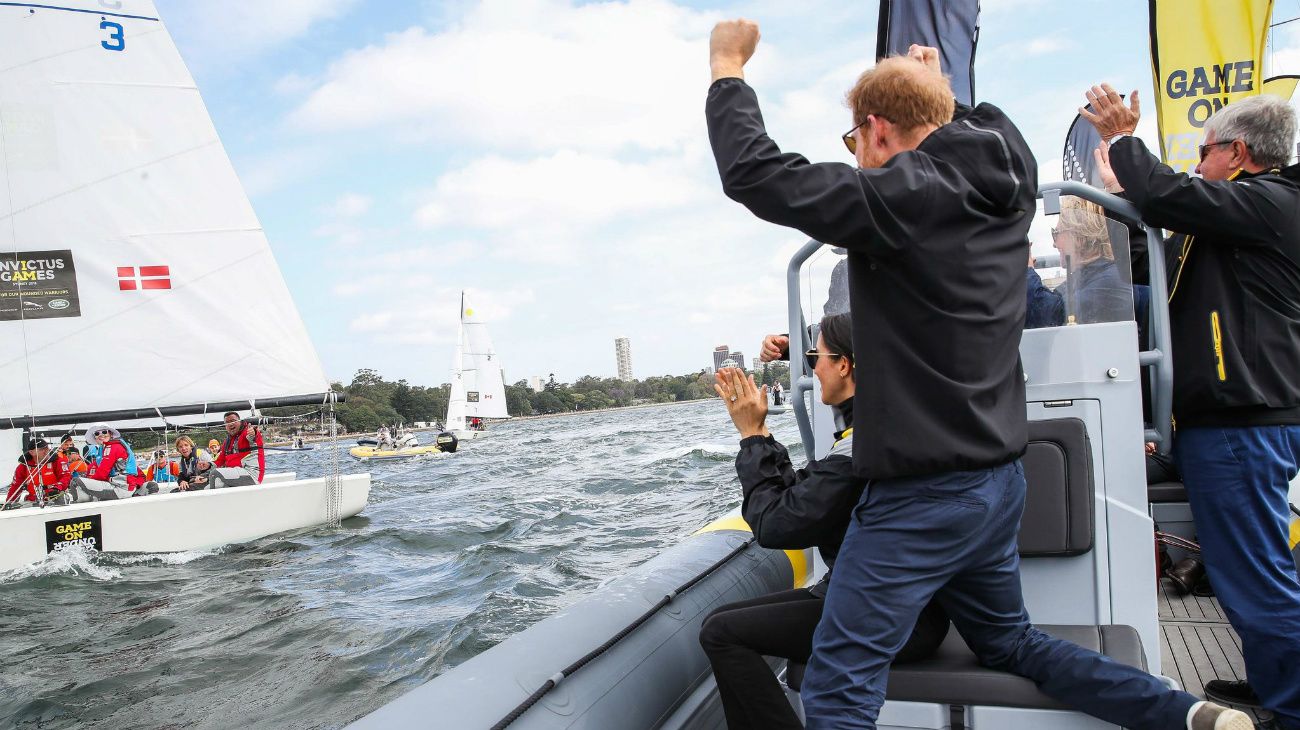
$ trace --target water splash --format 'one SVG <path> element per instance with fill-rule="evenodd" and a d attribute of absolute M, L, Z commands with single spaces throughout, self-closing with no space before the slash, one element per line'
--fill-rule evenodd
<path fill-rule="evenodd" d="M 50 553 L 42 561 L 0 573 L 0 585 L 47 576 L 62 575 L 83 576 L 100 581 L 110 581 L 120 578 L 121 572 L 100 563 L 101 554 L 90 548 L 83 546 L 75 546 Z"/>

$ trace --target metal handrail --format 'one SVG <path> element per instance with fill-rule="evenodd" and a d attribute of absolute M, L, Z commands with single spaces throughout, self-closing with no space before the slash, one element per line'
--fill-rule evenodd
<path fill-rule="evenodd" d="M 803 264 L 816 253 L 823 243 L 811 239 L 794 254 L 787 269 L 789 344 L 791 383 L 794 415 L 800 432 L 805 453 L 811 459 L 815 453 L 815 438 L 804 394 L 813 391 L 813 377 L 802 354 L 811 349 L 799 299 L 799 277 Z"/>
<path fill-rule="evenodd" d="M 1168 298 L 1162 236 L 1159 230 L 1143 225 L 1138 209 L 1127 201 L 1086 184 L 1073 181 L 1065 181 L 1041 185 L 1037 196 L 1043 199 L 1046 213 L 1058 213 L 1060 195 L 1071 195 L 1096 204 L 1110 212 L 1142 227 L 1147 236 L 1150 295 L 1148 329 L 1153 348 L 1139 353 L 1139 366 L 1151 368 L 1150 375 L 1154 428 L 1145 430 L 1145 439 L 1154 442 L 1162 453 L 1168 453 L 1172 443 L 1172 396 L 1173 374 L 1168 307 Z M 824 243 L 810 240 L 793 255 L 787 270 L 790 367 L 794 413 L 806 453 L 811 457 L 815 452 L 815 438 L 804 394 L 812 390 L 813 380 L 803 357 L 796 355 L 810 349 L 799 298 L 799 277 L 803 265 Z"/>

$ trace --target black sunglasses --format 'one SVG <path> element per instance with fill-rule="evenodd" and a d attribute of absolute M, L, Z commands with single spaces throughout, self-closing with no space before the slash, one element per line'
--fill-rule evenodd
<path fill-rule="evenodd" d="M 868 119 L 857 125 L 847 132 L 842 135 L 842 140 L 850 154 L 856 155 L 856 139 L 852 134 L 865 125 L 870 121 L 870 116 L 887 121 L 892 121 L 878 114 L 869 115 Z"/>
<path fill-rule="evenodd" d="M 92 435 L 96 437 L 104 435 L 111 435 L 111 430 L 100 430 L 93 433 Z"/>
<path fill-rule="evenodd" d="M 838 358 L 845 357 L 841 354 L 831 353 L 821 353 L 814 349 L 805 352 L 805 357 L 810 367 L 815 369 L 818 357 L 823 357 Z"/>
<path fill-rule="evenodd" d="M 1199 161 L 1202 162 L 1206 159 L 1209 149 L 1219 146 L 1226 145 L 1231 145 L 1234 140 L 1230 140 L 1228 141 L 1224 141 L 1199 145 L 1198 149 L 1199 155 Z"/>

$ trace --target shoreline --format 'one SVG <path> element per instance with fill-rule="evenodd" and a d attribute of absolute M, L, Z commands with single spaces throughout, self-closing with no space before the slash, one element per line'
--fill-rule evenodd
<path fill-rule="evenodd" d="M 499 423 L 579 416 L 583 415 L 612 412 L 638 410 L 668 406 L 679 406 L 688 404 L 699 403 L 711 400 L 717 400 L 716 395 L 711 397 L 681 401 L 670 401 L 659 403 L 650 403 L 577 411 L 570 411 L 547 414 L 537 414 L 513 417 L 505 421 L 497 421 Z M 304 436 L 303 440 L 305 444 L 328 442 L 332 439 L 328 436 Z M 278 440 L 272 442 L 268 441 L 264 445 L 268 447 L 275 446 L 292 446 L 293 440 Z M 354 433 L 339 433 L 336 438 L 341 439 L 356 436 L 371 435 L 371 432 L 356 432 Z M 410 433 L 440 431 L 434 427 L 409 428 Z M 493 423 L 489 422 L 489 429 Z"/>

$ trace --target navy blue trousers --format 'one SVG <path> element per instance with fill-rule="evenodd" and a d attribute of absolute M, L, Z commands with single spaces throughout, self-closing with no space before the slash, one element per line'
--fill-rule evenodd
<path fill-rule="evenodd" d="M 1206 571 L 1231 624 L 1241 638 L 1248 680 L 1264 704 L 1288 730 L 1300 729 L 1300 582 L 1287 540 L 1290 518 L 1287 496 L 1290 480 L 1296 476 L 1300 455 L 1300 426 L 1212 427 L 1179 428 L 1174 449 L 1192 510 Z"/>
<path fill-rule="evenodd" d="M 874 728 L 884 697 L 889 663 L 907 639 L 920 611 L 936 595 L 956 628 L 984 665 L 1031 678 L 1046 694 L 1070 706 L 1131 730 L 1181 730 L 1196 698 L 1184 692 L 1172 691 L 1151 675 L 1065 641 L 1050 638 L 1030 625 L 1021 591 L 1017 537 L 1027 487 L 1019 460 L 993 469 L 871 482 L 856 508 L 836 563 L 801 692 L 809 728 Z"/>

